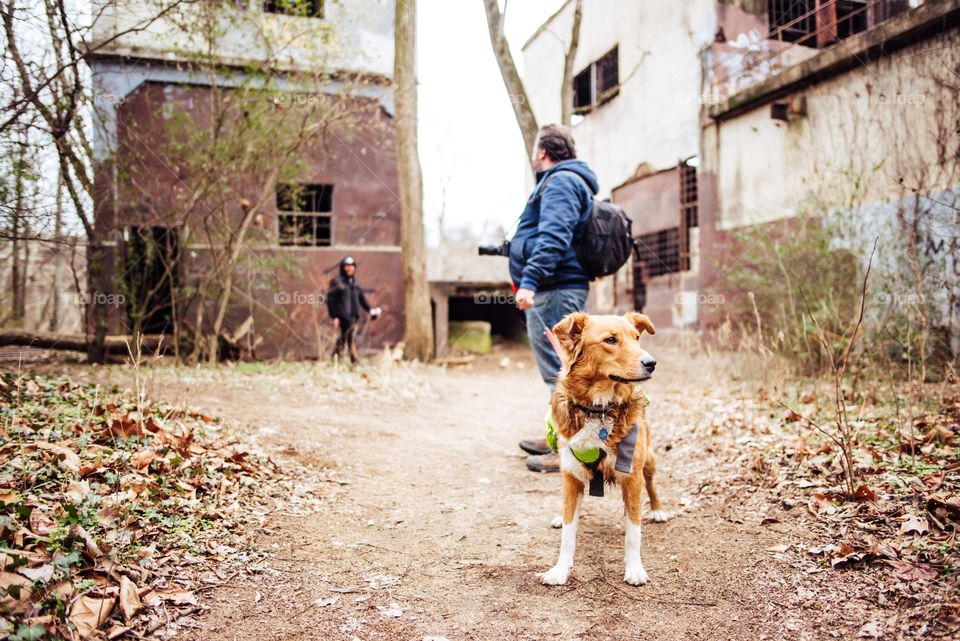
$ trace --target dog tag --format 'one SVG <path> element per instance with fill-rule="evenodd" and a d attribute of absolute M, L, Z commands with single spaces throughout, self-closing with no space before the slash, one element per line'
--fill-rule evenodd
<path fill-rule="evenodd" d="M 606 440 L 609 434 L 607 428 L 603 427 L 601 427 L 598 433 L 599 438 L 604 441 Z"/>

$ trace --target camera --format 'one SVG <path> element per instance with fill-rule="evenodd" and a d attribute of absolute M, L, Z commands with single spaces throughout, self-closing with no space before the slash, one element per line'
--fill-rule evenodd
<path fill-rule="evenodd" d="M 500 245 L 480 245 L 478 248 L 478 254 L 482 256 L 509 256 L 510 248 L 510 240 L 504 240 Z"/>

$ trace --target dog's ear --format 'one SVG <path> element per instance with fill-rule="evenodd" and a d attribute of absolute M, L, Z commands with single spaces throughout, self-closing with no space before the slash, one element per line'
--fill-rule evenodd
<path fill-rule="evenodd" d="M 624 315 L 624 318 L 640 332 L 646 331 L 651 335 L 655 334 L 655 328 L 650 319 L 646 315 L 635 312 L 630 312 Z"/>
<path fill-rule="evenodd" d="M 576 347 L 581 341 L 583 329 L 588 319 L 588 314 L 579 312 L 568 314 L 551 329 L 568 355 L 574 355 L 576 351 Z"/>

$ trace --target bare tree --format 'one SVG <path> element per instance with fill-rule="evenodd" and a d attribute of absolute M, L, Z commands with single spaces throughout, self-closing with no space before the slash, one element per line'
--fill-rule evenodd
<path fill-rule="evenodd" d="M 576 0 L 570 40 L 564 60 L 563 78 L 561 88 L 561 123 L 569 128 L 572 122 L 573 104 L 573 84 L 575 59 L 579 48 L 580 32 L 582 17 L 582 0 Z"/>
<path fill-rule="evenodd" d="M 395 54 L 394 75 L 397 121 L 397 163 L 401 217 L 402 273 L 405 306 L 404 335 L 407 354 L 425 361 L 431 358 L 433 350 L 433 334 L 429 290 L 426 269 L 422 198 L 422 178 L 417 145 L 416 19 L 416 0 L 397 0 L 395 23 Z"/>
<path fill-rule="evenodd" d="M 483 0 L 486 14 L 489 33 L 493 50 L 520 129 L 531 164 L 531 170 L 536 173 L 536 168 L 533 163 L 534 148 L 539 127 L 523 83 L 511 53 L 509 45 L 504 33 L 504 16 L 500 11 L 498 0 Z"/>
<path fill-rule="evenodd" d="M 18 5 L 16 0 L 4 0 L 0 6 L 5 46 L 1 80 L 13 88 L 12 97 L 0 109 L 0 134 L 5 134 L 30 121 L 37 146 L 52 149 L 68 199 L 88 241 L 88 287 L 95 290 L 110 280 L 105 270 L 112 257 L 110 244 L 96 232 L 93 215 L 94 183 L 93 146 L 88 136 L 89 115 L 92 99 L 86 64 L 87 57 L 123 35 L 145 29 L 179 5 L 183 0 L 158 0 L 156 11 L 129 29 L 117 33 L 107 40 L 92 42 L 92 26 L 110 3 L 94 3 L 94 14 L 88 23 L 78 20 L 72 6 L 65 0 L 48 0 L 29 6 Z M 104 343 L 107 331 L 107 308 L 101 297 L 94 296 L 90 321 L 83 325 L 92 332 L 88 339 L 88 360 L 101 363 L 105 357 Z M 47 40 L 39 43 L 38 34 Z M 42 52 L 38 60 L 36 49 Z"/>

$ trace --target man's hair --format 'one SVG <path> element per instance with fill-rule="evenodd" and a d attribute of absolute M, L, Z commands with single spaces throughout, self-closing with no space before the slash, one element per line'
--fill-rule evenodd
<path fill-rule="evenodd" d="M 575 142 L 570 131 L 567 127 L 556 124 L 551 124 L 543 127 L 539 130 L 538 137 L 538 148 L 544 149 L 551 160 L 557 162 L 576 158 L 576 151 Z"/>

